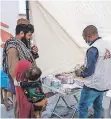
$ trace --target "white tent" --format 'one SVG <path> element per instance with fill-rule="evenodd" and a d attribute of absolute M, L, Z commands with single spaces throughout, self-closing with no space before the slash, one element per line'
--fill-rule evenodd
<path fill-rule="evenodd" d="M 42 1 L 35 0 L 37 1 L 30 1 L 30 16 L 31 20 L 35 27 L 35 42 L 37 45 L 39 49 L 40 58 L 37 61 L 38 66 L 42 68 L 43 74 L 44 75 L 46 75 L 50 73 L 56 73 L 64 71 L 67 71 L 74 67 L 77 63 L 83 63 L 84 59 L 84 51 L 83 49 L 87 47 L 87 46 L 83 39 L 82 38 L 82 32 L 85 27 L 90 24 L 95 25 L 98 29 L 101 37 L 102 36 L 106 36 L 110 34 L 111 32 L 111 26 L 110 22 L 111 18 L 111 1 L 102 1 L 104 0 L 98 1 L 94 1 L 88 0 L 84 1 L 72 0 L 60 0 L 58 1 L 54 0 L 44 1 L 40 0 Z"/>

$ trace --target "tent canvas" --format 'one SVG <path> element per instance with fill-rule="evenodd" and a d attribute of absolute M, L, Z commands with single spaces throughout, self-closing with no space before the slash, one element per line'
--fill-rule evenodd
<path fill-rule="evenodd" d="M 34 37 L 35 41 L 34 41 L 37 45 L 39 49 L 39 53 L 40 57 L 41 58 L 37 59 L 37 65 L 42 69 L 44 77 L 45 76 L 49 74 L 58 73 L 70 70 L 71 69 L 78 63 L 83 63 L 84 53 L 83 49 L 81 49 L 79 45 L 77 45 L 74 41 L 53 17 L 49 14 L 39 2 L 35 1 L 30 1 L 30 6 L 31 20 L 34 25 L 35 29 L 35 32 Z"/>
<path fill-rule="evenodd" d="M 50 73 L 56 73 L 69 70 L 79 63 L 83 63 L 84 59 L 84 47 L 86 50 L 88 46 L 84 41 L 82 37 L 82 32 L 85 27 L 90 24 L 94 25 L 98 28 L 100 36 L 105 37 L 103 36 L 107 36 L 111 34 L 111 26 L 110 22 L 111 16 L 111 1 L 92 1 L 88 0 L 84 1 L 80 0 L 70 1 L 61 0 L 57 1 L 56 0 L 46 1 L 41 1 L 35 0 L 37 1 L 30 1 L 30 18 L 35 27 L 35 33 L 34 35 L 35 41 L 34 41 L 37 45 L 39 49 L 40 58 L 37 60 L 37 64 L 42 68 L 43 74 L 44 75 L 46 75 Z"/>

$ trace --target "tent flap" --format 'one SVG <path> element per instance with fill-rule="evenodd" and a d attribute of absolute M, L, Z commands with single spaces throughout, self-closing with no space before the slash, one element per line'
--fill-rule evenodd
<path fill-rule="evenodd" d="M 35 29 L 34 39 L 35 39 L 34 43 L 38 46 L 39 50 L 39 54 L 40 58 L 38 59 L 37 60 L 37 65 L 41 68 L 43 72 L 43 76 L 53 73 L 58 73 L 70 70 L 70 69 L 74 68 L 75 65 L 79 63 L 83 63 L 84 56 L 84 52 L 83 49 L 80 48 L 65 31 L 58 23 L 44 8 L 38 1 L 30 1 L 30 13 L 31 21 L 34 25 Z"/>

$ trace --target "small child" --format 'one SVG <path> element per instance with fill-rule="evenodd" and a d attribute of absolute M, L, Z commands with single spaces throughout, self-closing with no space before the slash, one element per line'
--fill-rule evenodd
<path fill-rule="evenodd" d="M 24 89 L 24 93 L 27 97 L 29 102 L 30 102 L 34 104 L 34 109 L 36 117 L 39 118 L 41 117 L 41 112 L 43 108 L 42 106 L 38 106 L 38 102 L 39 102 L 46 98 L 45 94 L 43 93 L 41 80 L 40 79 L 41 74 L 42 74 L 41 70 L 37 67 L 35 66 L 31 66 L 33 67 L 28 68 L 26 72 L 25 73 L 25 77 L 28 81 L 30 84 L 32 81 L 33 85 L 29 87 Z M 34 86 L 34 82 L 39 85 L 35 86 Z"/>

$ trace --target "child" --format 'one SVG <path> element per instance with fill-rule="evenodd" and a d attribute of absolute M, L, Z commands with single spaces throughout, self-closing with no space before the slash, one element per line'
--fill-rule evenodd
<path fill-rule="evenodd" d="M 38 103 L 36 102 L 39 102 L 43 100 L 43 98 L 44 100 L 46 96 L 45 95 L 43 92 L 41 86 L 42 88 L 42 84 L 40 80 L 40 77 L 42 73 L 40 69 L 38 67 L 34 66 L 33 66 L 28 69 L 27 70 L 25 73 L 25 78 L 29 80 L 28 81 L 29 83 L 33 82 L 34 85 L 34 82 L 38 83 L 38 86 L 35 87 L 33 84 L 30 88 L 25 88 L 24 91 L 24 93 L 27 97 L 29 102 L 33 103 L 34 105 L 34 109 L 36 117 L 39 118 L 41 117 L 41 112 L 43 108 L 42 106 L 38 106 Z"/>
<path fill-rule="evenodd" d="M 40 81 L 40 77 L 42 73 L 40 69 L 36 66 L 33 66 L 29 61 L 25 60 L 20 60 L 22 61 L 19 61 L 16 67 L 16 73 L 16 77 L 21 80 L 18 80 L 19 81 L 21 82 L 14 81 L 14 85 L 17 86 L 19 86 L 24 89 L 23 91 L 27 98 L 30 103 L 33 103 L 34 107 L 34 113 L 36 117 L 36 118 L 40 118 L 41 117 L 41 113 L 43 108 L 46 104 L 47 103 L 46 101 L 46 97 L 44 93 L 43 94 L 41 79 Z M 17 71 L 19 69 L 21 70 Z M 15 79 L 17 80 L 17 78 Z"/>

